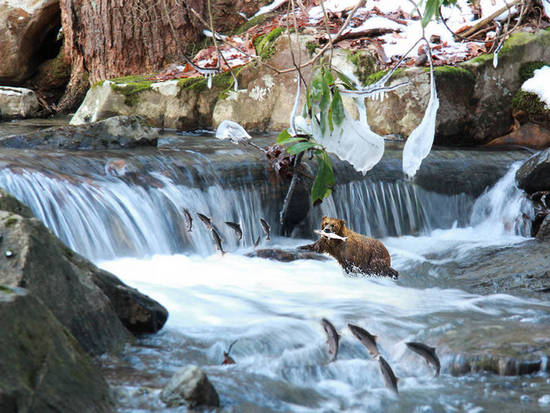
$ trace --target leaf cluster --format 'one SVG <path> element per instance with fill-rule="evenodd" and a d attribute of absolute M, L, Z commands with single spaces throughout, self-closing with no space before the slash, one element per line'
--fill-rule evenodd
<path fill-rule="evenodd" d="M 440 18 L 439 10 L 441 6 L 456 5 L 457 0 L 425 0 L 425 6 L 421 22 L 423 27 L 427 26 L 427 24 L 431 21 L 434 16 L 438 19 Z"/>

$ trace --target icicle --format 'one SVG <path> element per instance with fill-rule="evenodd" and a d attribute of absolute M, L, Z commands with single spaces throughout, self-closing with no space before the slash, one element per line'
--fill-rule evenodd
<path fill-rule="evenodd" d="M 405 144 L 403 151 L 403 172 L 410 178 L 414 177 L 421 164 L 422 160 L 429 154 L 433 143 L 435 132 L 436 120 L 436 116 L 439 105 L 435 83 L 433 66 L 430 54 L 428 53 L 430 61 L 430 96 L 427 108 L 421 123 L 411 133 Z"/>
<path fill-rule="evenodd" d="M 496 68 L 497 68 L 498 64 L 498 55 L 504 43 L 504 38 L 503 38 L 495 50 L 493 56 L 493 67 Z"/>
<path fill-rule="evenodd" d="M 291 136 L 296 136 L 297 134 L 296 123 L 296 116 L 300 102 L 301 86 L 300 72 L 298 70 L 297 72 L 297 88 L 294 105 L 290 116 L 289 122 L 289 126 L 288 131 Z"/>
<path fill-rule="evenodd" d="M 207 74 L 207 85 L 208 89 L 211 89 L 212 85 L 212 77 L 213 75 L 211 74 Z"/>
<path fill-rule="evenodd" d="M 229 139 L 232 142 L 236 144 L 247 141 L 251 139 L 251 137 L 242 126 L 235 122 L 229 120 L 225 120 L 221 122 L 216 131 L 216 137 L 221 140 Z"/>
<path fill-rule="evenodd" d="M 234 75 L 234 86 L 233 88 L 235 92 L 238 92 L 238 81 L 236 77 Z"/>

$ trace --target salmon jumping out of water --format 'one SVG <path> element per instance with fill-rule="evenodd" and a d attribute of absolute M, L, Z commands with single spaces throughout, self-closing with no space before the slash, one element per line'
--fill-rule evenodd
<path fill-rule="evenodd" d="M 236 235 L 238 241 L 240 241 L 241 240 L 243 235 L 242 230 L 240 224 L 233 222 L 225 222 L 225 224 L 232 228 L 234 231 Z"/>
<path fill-rule="evenodd" d="M 426 363 L 430 364 L 434 367 L 435 371 L 435 376 L 438 377 L 440 373 L 440 361 L 436 353 L 436 348 L 428 346 L 425 344 L 417 342 L 408 342 L 406 344 L 408 348 L 423 357 L 426 361 Z"/>
<path fill-rule="evenodd" d="M 340 337 L 337 332 L 335 328 L 331 322 L 324 318 L 322 320 L 322 325 L 327 335 L 327 342 L 329 346 L 329 353 L 333 355 L 332 361 L 336 361 L 339 345 L 339 339 Z"/>
<path fill-rule="evenodd" d="M 203 222 L 207 229 L 212 230 L 212 227 L 211 218 L 203 214 L 199 213 L 197 213 L 197 215 L 202 222 Z"/>
<path fill-rule="evenodd" d="M 193 221 L 192 217 L 190 213 L 187 209 L 183 209 L 184 219 L 185 217 L 186 231 L 188 232 L 192 232 L 192 221 Z"/>
<path fill-rule="evenodd" d="M 376 342 L 376 336 L 370 334 L 369 332 L 362 328 L 351 324 L 347 324 L 352 333 L 367 349 L 372 357 L 375 358 L 379 354 Z"/>

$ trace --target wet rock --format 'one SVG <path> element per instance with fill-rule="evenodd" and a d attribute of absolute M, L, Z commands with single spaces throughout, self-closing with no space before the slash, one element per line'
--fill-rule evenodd
<path fill-rule="evenodd" d="M 448 365 L 450 374 L 461 375 L 472 373 L 487 372 L 504 376 L 514 376 L 538 373 L 546 365 L 545 360 L 550 354 L 550 337 L 544 329 L 538 330 L 516 325 L 505 328 L 501 325 L 492 325 L 478 326 L 467 332 L 462 329 L 447 331 L 439 337 L 440 342 L 439 346 L 446 352 L 454 353 Z M 492 337 L 488 341 L 487 337 Z"/>
<path fill-rule="evenodd" d="M 0 120 L 3 120 L 15 118 L 24 118 L 37 116 L 40 106 L 36 96 L 32 90 L 24 88 L 14 87 L 0 86 Z"/>
<path fill-rule="evenodd" d="M 550 241 L 550 214 L 545 217 L 540 226 L 536 234 L 536 238 L 541 241 Z"/>
<path fill-rule="evenodd" d="M 521 126 L 516 130 L 504 136 L 495 139 L 489 142 L 486 146 L 523 146 L 538 149 L 543 149 L 550 146 L 550 130 L 547 129 L 537 124 L 529 122 Z"/>
<path fill-rule="evenodd" d="M 0 369 L 0 411 L 8 413 L 15 412 L 111 412 L 115 409 L 110 397 L 108 385 L 98 369 L 90 358 L 81 348 L 70 332 L 62 325 L 42 302 L 24 289 L 0 286 Z"/>
<path fill-rule="evenodd" d="M 198 367 L 193 365 L 189 365 L 178 370 L 161 392 L 161 400 L 170 407 L 181 406 L 186 405 L 190 408 L 194 408 L 200 406 L 211 406 L 215 407 L 219 406 L 219 397 L 215 389 L 208 379 L 205 373 Z"/>
<path fill-rule="evenodd" d="M 527 160 L 518 170 L 516 174 L 516 179 L 518 187 L 529 193 L 533 193 L 538 191 L 542 191 L 550 189 L 550 148 L 536 154 Z"/>
<path fill-rule="evenodd" d="M 103 270 L 90 271 L 90 276 L 93 281 L 103 292 L 107 296 L 123 324 L 130 331 L 135 334 L 154 333 L 161 329 L 165 323 L 168 317 L 168 311 L 160 304 L 137 290 L 126 285 L 113 275 Z"/>
<path fill-rule="evenodd" d="M 142 118 L 135 116 L 116 116 L 105 120 L 81 126 L 63 126 L 50 128 L 22 135 L 13 135 L 0 139 L 0 146 L 15 148 L 24 148 L 73 149 L 109 149 L 132 148 L 142 146 L 156 146 L 158 138 L 158 132 L 147 124 Z"/>
<path fill-rule="evenodd" d="M 294 261 L 300 259 L 310 259 L 312 260 L 325 261 L 330 259 L 327 256 L 313 252 L 293 250 L 286 250 L 274 248 L 268 249 L 257 249 L 245 255 L 247 256 L 252 257 L 257 257 L 276 261 L 285 262 L 289 262 Z"/>
<path fill-rule="evenodd" d="M 31 75 L 44 49 L 48 49 L 60 26 L 60 9 L 58 0 L 38 0 L 36 1 L 13 1 L 3 2 L 0 6 L 0 45 L 0 83 L 20 84 Z"/>
<path fill-rule="evenodd" d="M 1 247 L 13 251 L 14 257 L 0 259 L 0 283 L 13 287 L 26 288 L 31 295 L 40 299 L 52 312 L 55 316 L 74 336 L 85 350 L 97 354 L 119 348 L 132 338 L 131 334 L 125 329 L 105 294 L 94 284 L 87 273 L 82 270 L 82 259 L 54 236 L 38 219 L 28 218 L 5 211 L 0 211 L 0 230 L 4 236 Z M 93 264 L 87 263 L 87 270 L 91 272 L 99 271 Z"/>
<path fill-rule="evenodd" d="M 14 197 L 10 194 L 1 188 L 0 189 L 0 210 L 11 212 L 26 218 L 30 218 L 35 217 L 29 207 L 19 201 Z"/>

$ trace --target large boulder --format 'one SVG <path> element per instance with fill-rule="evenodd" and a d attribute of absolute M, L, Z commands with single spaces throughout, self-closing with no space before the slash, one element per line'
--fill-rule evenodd
<path fill-rule="evenodd" d="M 124 284 L 113 275 L 101 270 L 91 263 L 68 248 L 49 230 L 38 220 L 32 217 L 30 210 L 4 191 L 0 191 L 0 208 L 8 210 L 0 210 L 0 246 L 3 257 L 0 261 L 0 283 L 8 286 L 25 288 L 34 296 L 40 299 L 52 312 L 55 316 L 75 337 L 85 350 L 95 354 L 117 349 L 133 338 L 128 330 L 136 334 L 157 332 L 167 319 L 167 312 L 160 304 Z"/>
<path fill-rule="evenodd" d="M 143 118 L 135 116 L 116 116 L 105 120 L 78 126 L 62 126 L 45 129 L 22 135 L 14 135 L 0 138 L 0 146 L 15 148 L 37 148 L 60 149 L 112 149 L 131 148 L 143 146 L 156 146 L 159 134 L 157 130 L 150 127 Z"/>
<path fill-rule="evenodd" d="M 536 154 L 530 158 L 520 167 L 516 173 L 516 180 L 519 188 L 524 190 L 529 193 L 533 193 L 539 191 L 550 190 L 550 148 Z"/>
<path fill-rule="evenodd" d="M 40 57 L 48 48 L 53 38 L 54 42 L 60 26 L 60 8 L 58 0 L 27 0 L 17 1 L 10 0 L 0 3 L 0 54 L 0 83 L 20 84 L 32 74 L 36 64 L 40 62 Z"/>
<path fill-rule="evenodd" d="M 36 116 L 40 110 L 40 106 L 36 96 L 32 90 L 24 88 L 0 86 L 0 120 L 3 120 L 15 118 L 26 118 Z"/>
<path fill-rule="evenodd" d="M 183 406 L 187 406 L 192 409 L 199 406 L 208 406 L 215 407 L 219 406 L 219 397 L 215 389 L 204 372 L 199 367 L 192 365 L 184 367 L 177 371 L 164 388 L 161 393 L 161 400 L 170 407 Z"/>
<path fill-rule="evenodd" d="M 0 411 L 5 413 L 28 412 L 111 412 L 115 409 L 110 398 L 108 385 L 99 370 L 70 333 L 41 301 L 23 289 L 0 286 L 0 372 Z"/>

